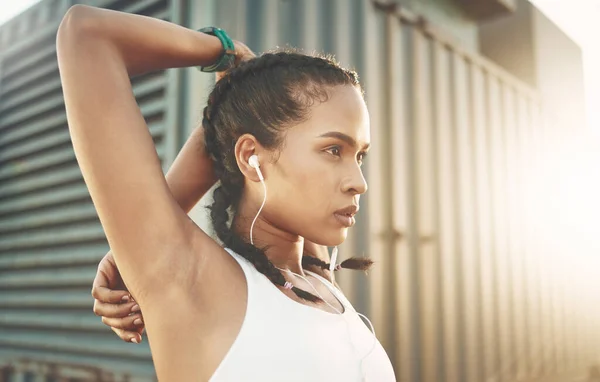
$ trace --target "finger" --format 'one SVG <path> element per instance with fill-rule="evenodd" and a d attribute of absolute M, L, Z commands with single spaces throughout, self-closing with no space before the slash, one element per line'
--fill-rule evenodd
<path fill-rule="evenodd" d="M 118 303 L 119 302 L 128 301 L 131 297 L 127 291 L 123 290 L 114 290 L 109 288 L 110 284 L 110 279 L 108 274 L 100 266 L 93 281 L 93 285 L 91 293 L 94 298 L 106 302 Z M 125 297 L 128 300 L 124 300 Z"/>
<path fill-rule="evenodd" d="M 246 55 L 245 55 L 247 59 L 250 59 L 256 57 L 256 54 L 248 48 L 247 47 Z"/>
<path fill-rule="evenodd" d="M 120 329 L 128 331 L 135 331 L 139 328 L 144 326 L 142 318 L 140 314 L 136 314 L 122 318 L 118 318 L 102 317 L 102 322 L 106 325 L 112 328 Z"/>
<path fill-rule="evenodd" d="M 120 318 L 125 317 L 132 313 L 135 313 L 140 311 L 139 305 L 135 302 L 126 303 L 122 304 L 117 304 L 105 303 L 96 299 L 94 302 L 93 311 L 97 316 L 103 316 L 111 318 Z"/>
<path fill-rule="evenodd" d="M 141 343 L 142 339 L 142 335 L 138 332 L 134 331 L 128 331 L 120 329 L 112 328 L 111 328 L 114 333 L 124 341 L 130 343 Z"/>
<path fill-rule="evenodd" d="M 106 287 L 99 285 L 94 285 L 92 289 L 92 296 L 96 299 L 106 303 L 110 303 L 114 304 L 131 301 L 132 299 L 128 291 L 118 290 L 112 290 Z"/>

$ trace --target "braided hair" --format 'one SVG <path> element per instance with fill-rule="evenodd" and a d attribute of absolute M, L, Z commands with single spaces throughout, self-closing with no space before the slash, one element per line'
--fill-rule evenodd
<path fill-rule="evenodd" d="M 242 134 L 251 134 L 267 149 L 280 148 L 283 142 L 283 129 L 304 121 L 308 118 L 311 106 L 316 102 L 325 102 L 328 98 L 328 89 L 335 86 L 350 85 L 361 89 L 356 72 L 341 67 L 329 56 L 310 56 L 289 50 L 267 53 L 243 62 L 229 70 L 215 85 L 209 96 L 203 115 L 202 125 L 205 135 L 206 151 L 212 159 L 216 174 L 221 183 L 214 191 L 214 203 L 209 206 L 212 223 L 218 238 L 228 247 L 248 260 L 260 272 L 276 285 L 284 286 L 286 281 L 283 275 L 266 256 L 265 252 L 268 247 L 259 248 L 249 243 L 228 226 L 229 210 L 237 211 L 244 185 L 244 177 L 237 165 L 234 153 L 235 143 Z M 343 268 L 366 270 L 374 263 L 369 259 L 353 258 L 340 263 Z M 329 264 L 311 255 L 303 254 L 302 267 L 314 266 L 329 270 Z M 314 302 L 321 302 L 321 298 L 294 286 L 291 290 L 300 298 Z"/>

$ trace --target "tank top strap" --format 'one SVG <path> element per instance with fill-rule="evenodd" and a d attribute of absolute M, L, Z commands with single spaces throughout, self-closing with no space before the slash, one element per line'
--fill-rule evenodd
<path fill-rule="evenodd" d="M 223 248 L 238 262 L 244 273 L 246 278 L 248 289 L 249 298 L 262 307 L 269 302 L 278 298 L 280 293 L 275 285 L 264 275 L 257 270 L 252 263 L 242 256 L 228 247 Z M 260 296 L 260 298 L 253 299 L 254 295 Z"/>
<path fill-rule="evenodd" d="M 246 259 L 242 256 L 235 252 L 231 249 L 227 247 L 223 247 L 238 263 L 243 270 L 247 277 L 251 274 L 253 270 L 255 270 L 254 266 Z"/>
<path fill-rule="evenodd" d="M 316 273 L 305 269 L 304 271 L 312 275 L 328 288 L 339 300 L 343 302 L 344 306 L 354 311 L 354 308 L 350 302 L 340 290 L 328 280 Z"/>
<path fill-rule="evenodd" d="M 269 303 L 276 303 L 281 302 L 281 299 L 287 299 L 267 277 L 261 273 L 246 259 L 228 247 L 223 247 L 240 265 L 245 274 L 248 285 L 249 300 L 253 300 L 254 303 L 263 306 Z M 304 271 L 312 275 L 329 289 L 345 307 L 345 309 L 355 310 L 350 302 L 338 288 L 334 286 L 331 282 L 319 275 L 311 271 L 306 270 Z M 262 298 L 256 299 L 251 297 L 256 293 L 260 294 Z"/>

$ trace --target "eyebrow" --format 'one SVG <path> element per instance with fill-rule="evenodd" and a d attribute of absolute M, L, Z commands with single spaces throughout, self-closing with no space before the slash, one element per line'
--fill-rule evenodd
<path fill-rule="evenodd" d="M 318 136 L 321 138 L 336 138 L 345 142 L 349 145 L 353 147 L 357 147 L 358 145 L 355 139 L 350 136 L 340 132 L 335 131 L 331 131 Z M 362 149 L 365 150 L 369 149 L 370 145 L 368 142 L 367 144 L 363 145 Z"/>

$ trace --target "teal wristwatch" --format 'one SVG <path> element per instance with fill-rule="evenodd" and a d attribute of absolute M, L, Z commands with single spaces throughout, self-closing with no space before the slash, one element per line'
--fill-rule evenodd
<path fill-rule="evenodd" d="M 222 53 L 215 63 L 209 66 L 200 66 L 198 69 L 203 72 L 218 72 L 223 71 L 231 67 L 235 61 L 235 47 L 233 42 L 224 30 L 216 27 L 207 27 L 197 30 L 199 31 L 217 37 L 220 41 L 223 47 L 223 51 Z"/>

